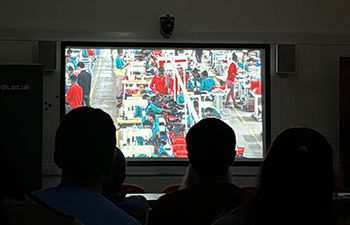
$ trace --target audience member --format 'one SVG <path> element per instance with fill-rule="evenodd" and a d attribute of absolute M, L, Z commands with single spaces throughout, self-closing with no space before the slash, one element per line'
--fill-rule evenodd
<path fill-rule="evenodd" d="M 112 174 L 110 178 L 105 183 L 103 187 L 103 195 L 108 199 L 115 204 L 120 208 L 136 219 L 142 224 L 147 224 L 147 218 L 148 214 L 149 206 L 146 199 L 142 196 L 136 196 L 124 197 L 126 196 L 118 192 L 118 191 L 124 182 L 126 177 L 126 161 L 124 155 L 119 148 L 116 148 L 116 152 Z"/>
<path fill-rule="evenodd" d="M 80 224 L 74 217 L 60 213 L 43 204 L 30 196 L 25 199 L 25 192 L 22 180 L 14 165 L 13 161 L 2 147 L 0 145 L 0 178 L 2 182 L 0 186 L 0 224 L 5 225 L 30 225 L 34 224 L 39 225 L 78 225 Z"/>
<path fill-rule="evenodd" d="M 101 195 L 104 182 L 110 176 L 113 166 L 116 142 L 116 138 L 115 134 L 116 130 L 113 121 L 109 115 L 101 110 L 88 107 L 80 107 L 73 110 L 66 114 L 58 128 L 56 133 L 54 159 L 57 166 L 62 169 L 62 177 L 59 186 L 33 192 L 33 195 L 49 206 L 61 212 L 73 215 L 86 225 L 139 224 L 136 220 L 120 209 Z"/>
<path fill-rule="evenodd" d="M 189 188 L 197 184 L 198 184 L 198 177 L 195 171 L 191 165 L 189 164 L 187 168 L 186 172 L 183 178 L 183 180 L 179 189 L 184 189 Z M 232 176 L 229 170 L 228 170 L 226 175 L 226 179 L 227 183 L 233 182 L 232 181 L 231 176 Z"/>
<path fill-rule="evenodd" d="M 317 224 L 331 225 L 336 223 L 332 208 L 332 197 L 334 186 L 334 177 L 332 163 L 332 149 L 329 143 L 321 134 L 314 130 L 307 128 L 291 128 L 282 132 L 274 141 L 264 161 L 261 169 L 260 178 L 256 194 L 248 203 L 225 216 L 213 224 L 218 225 L 235 224 L 239 225 L 280 224 L 302 225 Z"/>
<path fill-rule="evenodd" d="M 191 187 L 197 184 L 198 184 L 198 178 L 196 173 L 191 165 L 189 164 L 186 170 L 186 172 L 184 176 L 180 187 L 178 188 L 181 189 L 186 189 Z"/>
<path fill-rule="evenodd" d="M 191 165 L 197 176 L 197 183 L 187 188 L 167 194 L 157 200 L 149 215 L 149 225 L 167 224 L 169 225 L 176 224 L 211 224 L 221 212 L 226 212 L 240 205 L 247 200 L 249 193 L 240 188 L 232 183 L 228 182 L 227 175 L 230 166 L 234 160 L 235 156 L 235 149 L 236 141 L 235 134 L 232 128 L 222 121 L 215 118 L 208 118 L 200 121 L 192 127 L 190 129 L 186 137 L 186 142 L 188 153 L 188 157 Z"/>
<path fill-rule="evenodd" d="M 39 225 L 82 225 L 75 217 L 58 211 L 49 207 L 38 200 L 34 198 L 28 198 L 26 201 L 22 202 L 5 199 L 6 209 L 6 216 L 7 220 L 3 224 L 0 220 L 0 224 L 9 225 L 34 225 L 32 224 Z"/>

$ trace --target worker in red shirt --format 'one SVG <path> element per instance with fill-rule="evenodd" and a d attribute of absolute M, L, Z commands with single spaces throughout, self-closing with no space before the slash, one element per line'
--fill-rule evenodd
<path fill-rule="evenodd" d="M 233 108 L 235 104 L 234 81 L 236 76 L 237 76 L 239 67 L 238 66 L 238 58 L 236 54 L 234 52 L 232 55 L 232 61 L 233 61 L 230 65 L 228 71 L 228 73 L 226 81 L 227 86 L 229 90 L 228 95 L 227 93 L 225 107 L 229 108 L 229 101 L 231 97 L 233 101 Z"/>
<path fill-rule="evenodd" d="M 77 108 L 82 106 L 82 102 L 83 92 L 82 88 L 77 84 L 77 76 L 73 75 L 71 76 L 70 77 L 71 85 L 67 92 L 66 99 L 66 101 L 68 105 L 68 111 L 70 111 L 72 109 Z"/>
<path fill-rule="evenodd" d="M 152 91 L 156 94 L 160 93 L 161 94 L 167 95 L 170 89 L 171 91 L 172 89 L 172 84 L 173 82 L 171 78 L 164 74 L 164 67 L 159 67 L 158 72 L 159 73 L 155 74 L 151 81 L 150 85 L 149 85 Z"/>

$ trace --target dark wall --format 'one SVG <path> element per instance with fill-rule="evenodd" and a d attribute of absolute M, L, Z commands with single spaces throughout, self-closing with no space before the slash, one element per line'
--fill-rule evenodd
<path fill-rule="evenodd" d="M 339 89 L 340 101 L 339 105 L 340 111 L 340 132 L 339 136 L 340 146 L 340 168 L 342 172 L 342 176 L 344 180 L 344 184 L 346 187 L 350 187 L 350 134 L 349 130 L 350 126 L 350 90 L 349 86 L 350 82 L 350 57 L 345 57 L 340 59 L 340 70 Z"/>
<path fill-rule="evenodd" d="M 42 86 L 43 82 L 42 75 L 42 69 L 41 65 L 0 65 L 0 102 L 1 106 L 0 115 L 0 136 L 1 144 L 4 149 L 5 153 L 15 175 L 24 186 L 24 191 L 31 191 L 40 188 L 42 184 Z M 12 185 L 7 183 L 5 185 Z"/>

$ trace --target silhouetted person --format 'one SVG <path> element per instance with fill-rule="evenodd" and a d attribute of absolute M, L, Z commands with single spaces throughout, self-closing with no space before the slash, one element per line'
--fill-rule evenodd
<path fill-rule="evenodd" d="M 300 225 L 318 224 L 331 225 L 336 223 L 332 208 L 332 197 L 334 186 L 334 178 L 332 162 L 332 149 L 329 143 L 321 134 L 314 130 L 307 128 L 291 128 L 282 132 L 274 141 L 263 163 L 260 174 L 260 179 L 255 196 L 245 205 L 217 221 L 214 225 L 224 225 L 228 224 L 247 225 L 281 224 Z"/>
<path fill-rule="evenodd" d="M 85 225 L 92 225 L 139 224 L 136 220 L 117 207 L 101 195 L 103 185 L 105 181 L 110 175 L 113 166 L 116 142 L 116 138 L 115 134 L 116 130 L 113 121 L 109 115 L 101 110 L 88 107 L 80 107 L 73 110 L 66 114 L 58 128 L 56 133 L 54 157 L 55 164 L 62 169 L 62 175 L 61 182 L 59 186 L 37 191 L 32 193 L 42 201 L 51 207 L 61 212 L 67 213 L 72 215 L 79 219 Z"/>
<path fill-rule="evenodd" d="M 184 189 L 189 188 L 197 184 L 198 184 L 198 177 L 192 166 L 189 164 L 187 168 L 186 172 L 184 176 L 180 187 L 178 188 L 180 189 Z"/>
<path fill-rule="evenodd" d="M 116 148 L 116 152 L 113 169 L 111 177 L 107 179 L 103 187 L 103 195 L 109 200 L 115 204 L 120 208 L 126 212 L 131 216 L 136 219 L 142 224 L 147 224 L 147 219 L 149 208 L 146 198 L 142 196 L 135 196 L 125 197 L 125 195 L 121 193 L 118 193 L 118 191 L 124 182 L 126 177 L 126 161 L 124 155 L 119 148 Z"/>
<path fill-rule="evenodd" d="M 181 186 L 180 185 L 179 189 L 185 189 L 193 186 L 199 183 L 198 180 L 198 176 L 197 174 L 191 165 L 189 164 L 185 174 L 182 181 Z M 228 171 L 226 175 L 226 180 L 227 182 L 231 182 L 231 176 L 232 176 L 229 170 Z"/>
<path fill-rule="evenodd" d="M 188 188 L 170 193 L 163 196 L 157 200 L 149 215 L 149 225 L 168 224 L 168 225 L 177 224 L 199 224 L 203 225 L 212 223 L 220 213 L 226 212 L 242 204 L 248 198 L 249 194 L 245 191 L 228 181 L 227 174 L 228 176 L 229 167 L 235 159 L 235 152 L 236 140 L 234 130 L 224 122 L 215 118 L 208 118 L 200 121 L 191 128 L 187 134 L 186 139 L 187 148 L 189 161 L 196 174 L 197 183 Z"/>
<path fill-rule="evenodd" d="M 32 224 L 39 225 L 82 225 L 74 216 L 68 215 L 55 210 L 49 207 L 36 199 L 29 198 L 24 202 L 14 202 L 7 204 L 6 209 L 6 217 L 8 218 L 7 223 L 3 221 L 0 221 L 0 224 L 5 225 L 34 225 Z"/>
<path fill-rule="evenodd" d="M 24 200 L 25 192 L 22 180 L 11 158 L 0 145 L 0 178 L 1 182 L 0 189 L 0 225 L 30 225 L 34 224 L 39 225 L 81 225 L 75 218 L 58 212 L 50 208 L 28 194 Z"/>
<path fill-rule="evenodd" d="M 78 80 L 77 82 L 79 85 L 83 90 L 83 105 L 89 107 L 90 105 L 90 99 L 91 81 L 91 75 L 90 73 L 86 71 L 85 66 L 83 62 L 78 62 L 77 67 L 80 72 L 78 76 Z"/>

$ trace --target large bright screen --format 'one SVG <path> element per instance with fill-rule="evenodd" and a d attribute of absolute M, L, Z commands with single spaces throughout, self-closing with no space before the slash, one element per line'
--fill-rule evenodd
<path fill-rule="evenodd" d="M 185 139 L 186 134 L 190 127 L 203 118 L 212 117 L 220 118 L 232 127 L 236 134 L 237 145 L 236 149 L 238 158 L 259 159 L 263 158 L 263 121 L 264 105 L 262 82 L 265 78 L 265 48 L 211 48 L 149 47 L 105 47 L 84 47 L 64 45 L 65 63 L 65 112 L 80 106 L 89 106 L 101 109 L 110 114 L 114 121 L 116 128 L 117 145 L 127 158 L 187 158 L 187 153 Z"/>

